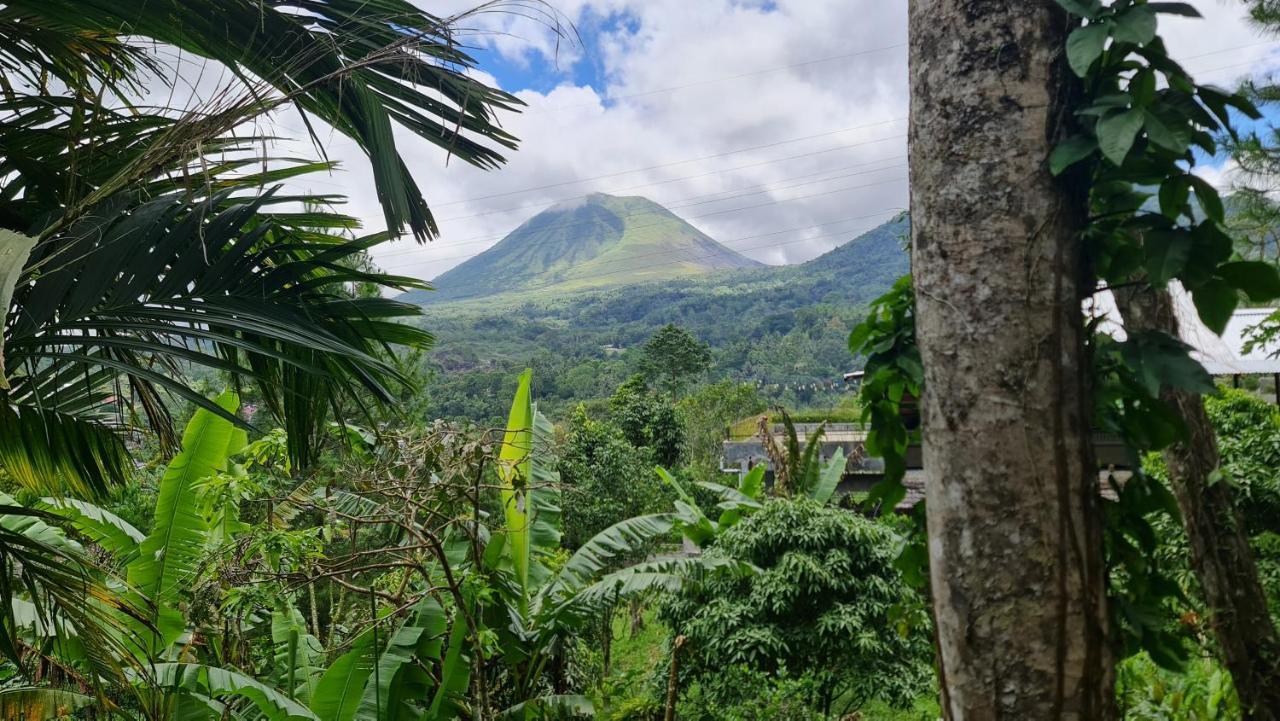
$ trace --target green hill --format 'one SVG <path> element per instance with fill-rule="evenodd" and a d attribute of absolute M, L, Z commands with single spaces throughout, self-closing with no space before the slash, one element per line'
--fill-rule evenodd
<path fill-rule="evenodd" d="M 427 303 L 489 296 L 497 294 L 550 290 L 556 293 L 633 284 L 648 281 L 694 277 L 721 270 L 760 267 L 758 263 L 717 242 L 660 205 L 642 197 L 618 197 L 597 193 L 575 201 L 558 204 L 532 217 L 492 247 L 432 280 L 436 292 L 410 295 L 408 301 Z"/>

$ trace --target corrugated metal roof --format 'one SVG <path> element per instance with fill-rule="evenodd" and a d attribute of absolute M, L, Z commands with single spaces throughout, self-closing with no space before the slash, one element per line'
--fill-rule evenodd
<path fill-rule="evenodd" d="M 1221 337 L 1212 332 L 1200 319 L 1190 295 L 1177 282 L 1170 282 L 1169 289 L 1174 299 L 1182 340 L 1194 348 L 1193 354 L 1211 374 L 1216 376 L 1266 374 L 1280 373 L 1280 342 L 1275 342 L 1246 354 L 1243 350 L 1253 327 L 1275 312 L 1277 308 L 1244 308 L 1235 310 Z M 1085 304 L 1086 315 L 1105 318 L 1098 328 L 1121 341 L 1125 336 L 1111 291 L 1101 291 Z"/>

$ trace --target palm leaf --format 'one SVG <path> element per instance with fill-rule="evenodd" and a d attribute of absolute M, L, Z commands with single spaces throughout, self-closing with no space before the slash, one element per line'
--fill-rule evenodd
<path fill-rule="evenodd" d="M 521 102 L 510 95 L 488 87 L 466 72 L 474 63 L 452 39 L 446 21 L 423 12 L 403 0 L 334 0 L 302 3 L 305 13 L 291 0 L 160 0 L 159 5 L 150 0 L 18 0 L 6 4 L 4 18 L 53 34 L 94 36 L 125 44 L 155 41 L 222 64 L 244 79 L 255 101 L 266 110 L 285 99 L 325 124 L 352 138 L 369 156 L 389 229 L 407 225 L 419 239 L 435 235 L 435 224 L 417 186 L 397 150 L 392 127 L 397 124 L 478 168 L 496 167 L 505 160 L 496 148 L 514 148 L 514 138 L 497 126 L 493 111 L 516 108 Z M 88 64 L 75 53 L 63 52 L 58 56 L 63 65 Z M 275 90 L 276 100 L 269 100 L 263 90 Z"/>
<path fill-rule="evenodd" d="M 114 430 L 97 421 L 30 405 L 12 405 L 0 396 L 0 465 L 13 480 L 26 489 L 37 493 L 70 494 L 88 496 L 104 494 L 111 483 L 126 479 L 130 463 L 125 447 Z"/>
<path fill-rule="evenodd" d="M 24 235 L 0 228 L 0 313 L 7 313 L 15 286 L 30 254 L 35 244 L 35 239 Z M 0 335 L 0 389 L 8 389 L 8 385 L 4 371 L 3 335 Z M 4 318 L 0 316 L 0 331 L 3 330 Z"/>

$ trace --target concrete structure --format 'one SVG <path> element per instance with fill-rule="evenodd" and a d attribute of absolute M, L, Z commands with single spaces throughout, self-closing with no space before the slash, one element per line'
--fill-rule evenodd
<path fill-rule="evenodd" d="M 1181 339 L 1194 349 L 1192 354 L 1212 376 L 1231 377 L 1234 385 L 1238 386 L 1242 375 L 1269 377 L 1275 384 L 1276 403 L 1280 404 L 1280 340 L 1245 351 L 1245 347 L 1257 326 L 1280 309 L 1274 308 L 1240 308 L 1234 312 L 1220 337 L 1201 322 L 1190 295 L 1175 281 L 1169 285 L 1179 323 Z M 1110 291 L 1101 291 L 1084 305 L 1087 316 L 1103 319 L 1098 328 L 1119 340 L 1124 340 L 1126 335 Z"/>

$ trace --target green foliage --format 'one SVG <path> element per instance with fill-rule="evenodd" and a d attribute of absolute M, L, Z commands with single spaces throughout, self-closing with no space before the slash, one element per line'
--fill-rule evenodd
<path fill-rule="evenodd" d="M 139 544 L 137 557 L 128 565 L 129 584 L 156 606 L 151 620 L 158 633 L 147 649 L 149 655 L 156 656 L 177 639 L 183 629 L 178 603 L 183 591 L 192 587 L 207 538 L 208 523 L 200 514 L 196 496 L 198 483 L 215 473 L 226 470 L 229 459 L 245 445 L 245 433 L 225 418 L 201 408 L 195 413 L 183 435 L 182 449 L 170 463 L 160 483 L 157 494 L 155 525 L 148 536 Z M 234 413 L 239 405 L 238 396 L 228 390 L 216 401 L 227 414 Z"/>
<path fill-rule="evenodd" d="M 759 568 L 757 573 L 743 578 L 719 577 L 669 600 L 662 613 L 674 632 L 687 637 L 682 665 L 691 681 L 713 676 L 728 668 L 743 665 L 764 672 L 810 675 L 819 686 L 815 706 L 824 710 L 842 696 L 853 708 L 875 697 L 904 703 L 913 698 L 929 675 L 929 644 L 926 626 L 900 627 L 894 620 L 899 610 L 912 605 L 914 596 L 892 565 L 898 540 L 892 531 L 868 519 L 806 499 L 775 499 L 719 535 L 708 556 L 743 560 Z M 736 703 L 731 697 L 716 700 L 721 703 Z"/>
<path fill-rule="evenodd" d="M 439 340 L 429 360 L 434 376 L 428 387 L 431 412 L 437 417 L 499 423 L 516 374 L 527 366 L 536 369 L 540 407 L 553 418 L 564 419 L 580 403 L 606 397 L 637 370 L 639 349 L 658 329 L 673 322 L 713 347 L 713 365 L 706 375 L 711 382 L 727 379 L 754 381 L 763 399 L 792 408 L 835 406 L 846 391 L 837 374 L 848 366 L 847 329 L 861 317 L 864 306 L 890 287 L 909 265 L 901 241 L 908 222 L 904 215 L 863 234 L 827 254 L 799 266 L 768 267 L 697 279 L 671 279 L 663 282 L 631 285 L 615 290 L 549 295 L 524 302 L 510 301 L 519 313 L 498 302 L 426 305 L 426 322 Z M 431 294 L 410 293 L 401 298 L 418 301 Z"/>
<path fill-rule="evenodd" d="M 1199 16 L 1190 5 L 1122 0 L 1110 3 L 1059 2 L 1088 21 L 1072 33 L 1067 50 L 1073 68 L 1084 79 L 1085 97 L 1077 113 L 1080 132 L 1054 149 L 1053 169 L 1088 182 L 1092 217 L 1086 235 L 1100 279 L 1112 284 L 1126 283 L 1140 273 L 1157 286 L 1176 278 L 1191 293 L 1202 321 L 1220 333 L 1243 292 L 1256 300 L 1280 295 L 1280 276 L 1272 265 L 1253 261 L 1232 261 L 1233 244 L 1224 227 L 1225 209 L 1217 190 L 1189 170 L 1196 163 L 1193 146 L 1212 156 L 1217 150 L 1214 133 L 1233 134 L 1230 112 L 1236 111 L 1255 119 L 1261 116 L 1251 102 L 1240 95 L 1197 84 L 1168 54 L 1157 32 L 1156 17 L 1161 12 Z M 1158 201 L 1158 210 L 1148 208 L 1148 201 Z"/>
<path fill-rule="evenodd" d="M 4 275 L 0 282 L 4 327 L 0 461 L 14 478 L 47 493 L 102 494 L 106 482 L 125 481 L 124 449 L 114 435 L 121 426 L 144 426 L 156 434 L 165 453 L 174 450 L 172 397 L 219 412 L 183 371 L 193 366 L 258 384 L 268 409 L 286 426 L 297 465 L 310 461 L 326 416 L 394 400 L 390 388 L 408 381 L 384 357 L 391 344 L 426 346 L 430 335 L 398 321 L 419 311 L 370 290 L 421 288 L 421 281 L 385 275 L 367 264 L 365 251 L 406 227 L 421 240 L 437 231 L 423 196 L 398 154 L 392 128 L 398 125 L 473 165 L 495 168 L 515 141 L 495 122 L 494 111 L 514 109 L 519 101 L 468 76 L 473 61 L 453 42 L 448 22 L 400 0 L 382 2 L 373 21 L 362 3 L 339 0 L 300 14 L 286 4 L 200 0 L 157 13 L 147 2 L 17 2 L 0 24 L 6 79 L 0 134 Z M 330 210 L 342 197 L 281 192 L 281 183 L 335 165 L 273 154 L 274 137 L 238 132 L 265 114 L 291 106 L 301 113 L 312 140 L 316 121 L 353 140 L 369 157 L 388 232 L 361 236 L 357 219 Z M 162 58 L 163 47 L 230 70 L 231 82 L 194 106 L 168 105 L 159 89 L 182 82 Z"/>
<path fill-rule="evenodd" d="M 701 480 L 710 480 L 720 476 L 719 468 L 725 431 L 736 420 L 765 411 L 765 404 L 754 385 L 730 381 L 722 381 L 694 389 L 689 395 L 679 401 L 677 410 L 684 421 L 684 463 Z"/>
<path fill-rule="evenodd" d="M 677 712 L 679 718 L 691 721 L 738 721 L 742 719 L 776 719 L 780 721 L 823 721 L 828 717 L 815 705 L 820 702 L 821 684 L 812 676 L 791 677 L 785 669 L 775 672 L 765 672 L 746 665 L 731 665 L 720 669 L 718 673 L 701 677 L 691 685 L 681 698 Z"/>
<path fill-rule="evenodd" d="M 1128 721 L 1227 721 L 1241 718 L 1239 704 L 1228 672 L 1209 659 L 1197 659 L 1187 665 L 1185 671 L 1176 673 L 1161 668 L 1145 655 L 1137 655 L 1123 661 L 1117 669 L 1117 699 L 1122 718 Z"/>
<path fill-rule="evenodd" d="M 924 376 L 915 337 L 914 293 L 909 275 L 899 279 L 891 291 L 873 302 L 867 318 L 850 332 L 848 343 L 851 354 L 865 356 L 864 373 L 859 392 L 863 421 L 870 425 L 864 447 L 869 455 L 884 458 L 885 480 L 873 489 L 867 502 L 893 508 L 906 496 L 902 481 L 905 472 L 905 454 L 909 444 L 918 439 L 917 424 L 909 416 L 921 394 Z"/>
<path fill-rule="evenodd" d="M 651 449 L 656 462 L 661 465 L 674 465 L 681 457 L 683 450 L 683 421 L 675 404 L 668 395 L 651 390 L 641 376 L 634 376 L 616 390 L 609 399 L 610 418 L 622 432 L 628 442 L 633 446 Z"/>
<path fill-rule="evenodd" d="M 821 457 L 822 446 L 825 429 L 825 421 L 807 435 L 803 446 L 799 443 L 797 430 L 789 415 L 783 410 L 781 414 L 785 440 L 780 444 L 776 441 L 772 429 L 763 423 L 760 432 L 762 443 L 771 463 L 774 479 L 772 490 L 775 495 L 786 497 L 795 496 L 806 496 L 823 504 L 829 501 L 843 475 L 847 463 L 843 449 L 837 449 L 829 460 L 824 462 Z"/>
<path fill-rule="evenodd" d="M 1205 399 L 1206 410 L 1217 434 L 1223 474 L 1237 492 L 1235 497 L 1244 517 L 1248 534 L 1280 533 L 1280 408 L 1244 391 L 1224 388 L 1215 396 Z"/>
<path fill-rule="evenodd" d="M 576 549 L 593 536 L 611 525 L 631 517 L 670 508 L 670 493 L 651 470 L 655 462 L 652 450 L 631 445 L 620 430 L 610 423 L 593 420 L 581 406 L 570 419 L 559 454 L 558 469 L 563 486 L 562 509 L 563 543 L 568 549 Z"/>

